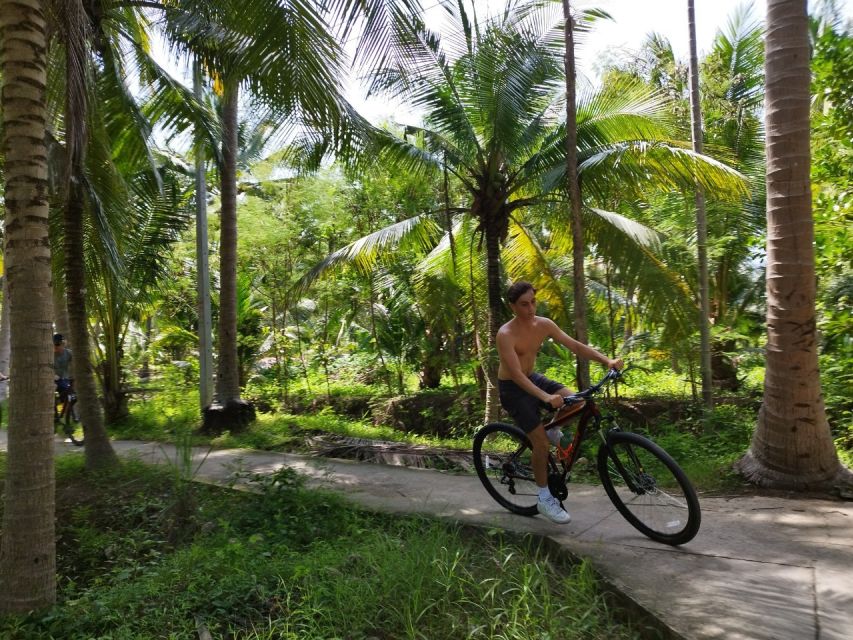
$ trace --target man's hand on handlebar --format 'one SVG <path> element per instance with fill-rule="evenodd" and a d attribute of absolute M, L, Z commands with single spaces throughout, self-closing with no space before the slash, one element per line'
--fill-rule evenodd
<path fill-rule="evenodd" d="M 548 404 L 551 408 L 556 409 L 562 407 L 564 403 L 563 396 L 557 394 L 553 394 L 546 400 L 546 404 Z"/>
<path fill-rule="evenodd" d="M 624 362 L 620 357 L 615 359 L 610 359 L 606 365 L 607 369 L 621 370 L 624 366 Z"/>

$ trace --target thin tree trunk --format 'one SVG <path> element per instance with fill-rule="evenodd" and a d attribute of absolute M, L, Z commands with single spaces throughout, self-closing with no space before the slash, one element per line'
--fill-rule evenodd
<path fill-rule="evenodd" d="M 765 123 L 766 127 L 767 245 L 767 336 L 764 398 L 749 451 L 737 464 L 738 469 L 748 480 L 763 486 L 792 489 L 826 489 L 843 480 L 850 484 L 850 473 L 839 464 L 826 416 L 820 385 L 817 351 L 818 342 L 815 313 L 816 284 L 815 279 L 810 180 L 810 87 L 808 19 L 805 0 L 767 0 Z"/>
<path fill-rule="evenodd" d="M 238 142 L 238 100 L 239 90 L 237 82 L 228 82 L 223 100 L 223 140 L 222 149 L 223 163 L 221 181 L 220 277 L 220 295 L 218 337 L 218 364 L 216 386 L 217 401 L 223 405 L 240 399 L 239 366 L 237 343 L 237 313 L 236 309 L 237 267 L 237 186 L 236 182 Z"/>
<path fill-rule="evenodd" d="M 697 240 L 697 254 L 699 297 L 700 357 L 700 370 L 702 386 L 702 398 L 706 413 L 710 413 L 714 406 L 711 352 L 709 286 L 707 247 L 707 226 L 705 206 L 704 191 L 697 181 L 695 189 L 695 209 Z M 690 58 L 690 91 L 692 142 L 693 152 L 701 154 L 703 151 L 703 138 L 699 86 L 694 0 L 688 0 L 688 15 Z"/>
<path fill-rule="evenodd" d="M 148 382 L 150 375 L 150 349 L 152 333 L 152 318 L 149 314 L 145 319 L 144 342 L 144 350 L 140 376 L 146 382 Z"/>
<path fill-rule="evenodd" d="M 312 392 L 310 383 L 309 372 L 302 345 L 301 330 L 297 315 L 294 311 L 290 311 L 293 318 L 296 330 L 297 346 L 301 364 L 303 371 L 303 375 L 308 393 L 311 394 Z"/>
<path fill-rule="evenodd" d="M 86 294 L 86 279 L 84 241 L 85 204 L 83 186 L 86 147 L 88 139 L 87 121 L 89 100 L 85 78 L 81 76 L 88 64 L 87 58 L 88 18 L 79 0 L 69 4 L 68 19 L 77 23 L 79 28 L 69 28 L 69 33 L 80 35 L 66 42 L 66 79 L 67 91 L 65 107 L 66 149 L 68 159 L 65 197 L 66 201 L 63 213 L 63 233 L 65 289 L 70 341 L 73 348 L 72 368 L 75 390 L 78 398 L 77 411 L 83 426 L 85 441 L 85 462 L 87 469 L 92 470 L 118 465 L 118 460 L 106 432 L 90 350 Z"/>
<path fill-rule="evenodd" d="M 208 241 L 206 166 L 201 132 L 196 132 L 195 151 L 196 246 L 198 314 L 199 356 L 199 396 L 201 412 L 212 403 L 213 395 L 212 325 L 210 291 Z M 200 63 L 195 59 L 193 78 L 195 96 L 200 102 L 202 98 L 202 83 Z"/>
<path fill-rule="evenodd" d="M 369 299 L 368 301 L 370 313 L 371 329 L 371 336 L 376 349 L 378 360 L 382 369 L 383 377 L 386 383 L 389 395 L 393 394 L 393 389 L 391 381 L 390 372 L 386 364 L 379 341 L 377 333 L 375 314 L 375 307 L 373 285 L 373 276 L 371 272 L 369 276 Z"/>
<path fill-rule="evenodd" d="M 8 377 L 9 370 L 10 348 L 10 323 L 9 308 L 8 279 L 5 273 L 2 278 L 2 310 L 0 310 L 0 373 Z M 5 380 L 0 380 L 0 401 L 5 400 L 8 396 L 8 382 Z"/>
<path fill-rule="evenodd" d="M 0 5 L 0 54 L 2 58 L 3 153 L 5 193 L 5 265 L 12 336 L 8 444 L 0 550 L 0 613 L 26 613 L 50 608 L 56 601 L 55 498 L 51 335 L 52 331 L 51 260 L 48 233 L 47 167 L 45 142 L 46 28 L 43 3 L 39 0 L 1 0 Z"/>
<path fill-rule="evenodd" d="M 53 281 L 52 294 L 53 308 L 54 330 L 64 336 L 68 335 L 69 331 L 69 324 L 67 310 L 67 300 L 63 283 L 64 277 L 62 273 Z M 63 267 L 60 265 L 58 268 L 61 273 Z"/>
<path fill-rule="evenodd" d="M 484 356 L 487 390 L 486 396 L 485 419 L 487 423 L 498 420 L 500 404 L 497 384 L 498 358 L 496 343 L 496 335 L 501 324 L 503 314 L 500 243 L 501 239 L 501 230 L 493 220 L 485 225 L 486 244 L 488 309 L 488 340 L 486 352 Z"/>
<path fill-rule="evenodd" d="M 222 157 L 220 198 L 221 202 L 220 243 L 220 295 L 218 333 L 218 357 L 216 379 L 216 401 L 203 410 L 202 432 L 213 435 L 222 433 L 226 430 L 237 431 L 243 429 L 255 419 L 254 407 L 240 398 L 240 371 L 237 341 L 237 168 L 239 83 L 233 79 L 228 79 L 225 84 L 222 108 Z"/>
<path fill-rule="evenodd" d="M 477 365 L 475 369 L 475 378 L 478 384 L 481 400 L 485 401 L 488 395 L 488 385 L 485 381 L 484 356 L 482 352 L 482 345 L 479 319 L 480 315 L 476 297 L 474 272 L 473 263 L 473 236 L 469 249 L 469 285 L 471 312 L 472 316 L 474 349 Z M 485 421 L 490 422 L 488 410 L 485 415 Z"/>
<path fill-rule="evenodd" d="M 567 186 L 571 207 L 571 224 L 573 244 L 572 256 L 573 262 L 574 331 L 576 340 L 584 343 L 588 342 L 586 311 L 584 260 L 584 236 L 582 218 L 582 202 L 578 175 L 576 101 L 575 83 L 576 79 L 573 33 L 570 0 L 562 0 L 565 25 L 565 53 L 564 58 L 566 85 L 566 148 Z M 579 389 L 586 389 L 590 382 L 589 365 L 588 361 L 577 358 L 577 378 L 576 383 Z"/>
<path fill-rule="evenodd" d="M 85 263 L 83 241 L 83 197 L 78 180 L 71 180 L 64 212 L 64 231 L 65 275 L 70 341 L 73 346 L 72 369 L 74 377 L 74 387 L 78 398 L 77 411 L 84 430 L 86 468 L 92 470 L 117 465 L 119 460 L 113 449 L 104 425 L 104 419 L 92 362 L 88 331 L 87 304 L 85 294 Z"/>

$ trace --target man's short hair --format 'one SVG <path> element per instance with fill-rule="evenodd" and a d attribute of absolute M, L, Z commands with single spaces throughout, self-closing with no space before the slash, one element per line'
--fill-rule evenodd
<path fill-rule="evenodd" d="M 529 291 L 536 293 L 536 290 L 530 282 L 524 281 L 517 281 L 508 288 L 506 295 L 509 302 L 513 304 L 523 295 Z"/>
<path fill-rule="evenodd" d="M 59 346 L 57 345 L 61 345 L 64 340 L 64 336 L 62 334 L 58 333 L 54 333 L 52 337 L 53 344 Z"/>

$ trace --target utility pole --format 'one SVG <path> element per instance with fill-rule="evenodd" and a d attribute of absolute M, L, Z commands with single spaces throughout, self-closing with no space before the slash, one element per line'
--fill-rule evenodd
<path fill-rule="evenodd" d="M 209 278 L 206 169 L 203 135 L 196 127 L 195 138 L 196 227 L 197 292 L 198 298 L 199 367 L 200 373 L 199 393 L 201 412 L 210 405 L 213 399 L 212 366 L 212 328 Z M 194 63 L 193 76 L 194 95 L 201 104 L 203 98 L 202 91 L 201 66 L 197 59 Z"/>

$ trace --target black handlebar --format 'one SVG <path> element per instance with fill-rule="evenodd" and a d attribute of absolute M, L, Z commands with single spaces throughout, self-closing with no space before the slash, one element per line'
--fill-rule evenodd
<path fill-rule="evenodd" d="M 623 376 L 626 369 L 620 370 L 614 369 L 610 369 L 601 381 L 585 390 L 565 397 L 563 399 L 564 405 L 571 405 L 589 398 L 599 391 L 605 386 L 611 382 L 617 380 Z"/>

